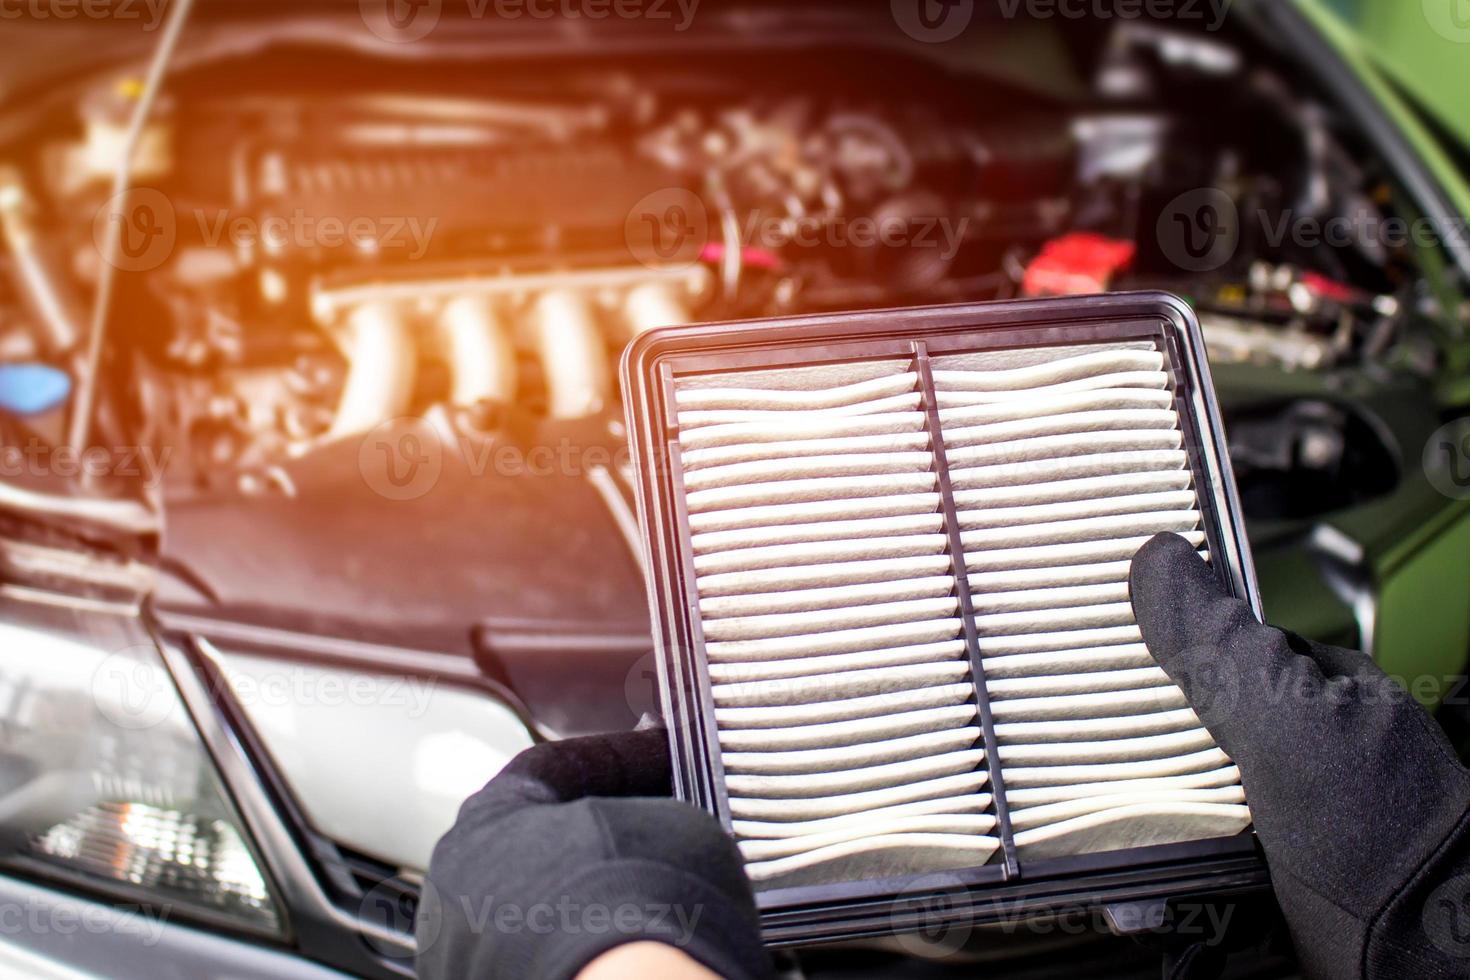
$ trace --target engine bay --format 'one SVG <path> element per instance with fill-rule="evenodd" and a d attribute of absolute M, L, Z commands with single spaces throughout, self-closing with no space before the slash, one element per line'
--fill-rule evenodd
<path fill-rule="evenodd" d="M 668 324 L 1154 287 L 1183 295 L 1198 310 L 1213 360 L 1270 376 L 1321 376 L 1324 398 L 1225 406 L 1248 514 L 1300 520 L 1392 490 L 1394 457 L 1375 427 L 1331 392 L 1334 374 L 1371 366 L 1427 376 L 1434 366 L 1428 337 L 1437 308 L 1412 246 L 1386 247 L 1383 222 L 1412 219 L 1388 174 L 1325 99 L 1241 38 L 1122 20 L 1102 25 L 1018 23 L 962 58 L 855 38 L 821 47 L 746 39 L 703 50 L 651 43 L 636 57 L 591 51 L 407 63 L 291 40 L 190 63 L 175 70 L 139 141 L 126 201 L 109 200 L 110 152 L 124 135 L 138 84 L 129 72 L 89 80 L 24 162 L 0 174 L 12 270 L 4 315 L 34 322 L 37 352 L 75 348 L 83 297 L 99 278 L 98 235 L 121 236 L 113 321 L 98 383 L 97 431 L 115 445 L 152 447 L 160 468 L 149 488 L 166 518 L 160 609 L 307 634 L 473 658 L 527 702 L 573 700 L 529 669 L 548 646 L 586 654 L 588 692 L 619 681 L 646 643 L 647 626 L 615 372 L 620 350 L 640 332 Z M 590 730 L 621 722 L 617 715 L 560 707 L 538 716 L 550 731 Z"/>
<path fill-rule="evenodd" d="M 1129 565 L 1145 532 L 1170 529 L 1227 558 L 1203 518 L 1228 512 L 1243 584 L 1263 620 L 1311 640 L 1364 651 L 1427 706 L 1470 758 L 1470 712 L 1458 703 L 1469 624 L 1463 421 L 1470 398 L 1470 253 L 1447 226 L 1469 198 L 1433 119 L 1384 93 L 1293 4 L 1225 3 L 1219 24 L 1168 16 L 1015 16 L 1015 4 L 924 4 L 976 18 L 940 44 L 887 4 L 708 0 L 684 28 L 650 18 L 504 17 L 483 4 L 393 4 L 398 14 L 435 16 L 424 36 L 396 37 L 357 3 L 178 2 L 157 25 L 9 18 L 0 123 L 0 591 L 14 639 L 17 731 L 47 734 L 18 787 L 69 779 L 6 869 L 75 891 L 156 900 L 165 879 L 225 887 L 178 903 L 182 920 L 366 976 L 405 976 L 428 857 L 469 793 L 535 742 L 654 724 L 683 732 L 676 682 L 699 651 L 660 623 L 673 608 L 730 657 L 707 676 L 739 714 L 724 713 L 745 821 L 822 820 L 890 777 L 840 743 L 814 788 L 788 752 L 840 702 L 892 689 L 949 714 L 919 754 L 976 793 L 972 706 L 989 759 L 1078 760 L 1071 736 L 1002 758 L 979 704 L 996 692 L 1015 725 L 1052 725 L 1031 699 L 1107 696 L 1165 679 L 1134 624 Z M 885 901 L 862 935 L 786 928 L 791 976 L 1117 973 L 1157 975 L 1153 901 L 1068 924 L 1048 874 L 1017 883 L 1039 902 L 957 934 L 906 932 Z M 1205 773 L 1228 768 L 1208 732 L 1184 731 L 1185 693 L 1168 684 L 1166 713 L 1123 696 L 1086 741 L 1168 736 L 1167 753 L 1210 753 Z M 882 869 L 806 860 L 750 833 L 762 881 L 851 885 Z M 994 840 L 1088 862 L 1105 853 L 1044 814 Z M 1231 938 L 1271 967 L 1276 906 L 1230 893 Z M 692 323 L 683 377 L 635 369 L 649 330 Z M 963 486 L 939 487 L 952 447 L 966 469 L 1040 463 L 1048 482 Z M 842 356 L 864 328 L 909 348 L 915 375 Z M 972 303 L 1086 295 L 1088 341 L 1036 305 Z M 679 452 L 663 524 L 650 517 L 651 483 L 661 451 Z M 984 672 L 962 662 L 950 621 L 989 632 Z M 1227 840 L 1247 814 L 1228 808 L 1214 832 L 1188 841 L 1159 819 L 1159 847 Z M 1167 463 L 1080 486 L 1113 450 Z M 672 426 L 639 414 L 640 384 L 679 405 Z M 683 522 L 704 550 L 659 581 Z M 1145 301 L 1192 313 L 1177 333 L 1156 331 Z M 162 727 L 132 710 L 161 691 L 178 712 Z M 938 814 L 980 836 L 989 804 Z M 1004 342 L 965 349 L 982 322 L 1004 323 Z M 1221 775 L 1215 804 L 1238 809 L 1245 789 Z M 1186 470 L 1185 447 L 1204 433 L 1209 464 Z M 873 723 L 899 740 L 930 716 Z M 953 350 L 914 328 L 960 314 L 945 327 Z M 1034 394 L 990 413 L 996 390 Z M 842 699 L 801 680 L 827 673 Z"/>

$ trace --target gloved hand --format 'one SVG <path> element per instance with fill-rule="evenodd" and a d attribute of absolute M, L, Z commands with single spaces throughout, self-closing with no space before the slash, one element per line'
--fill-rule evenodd
<path fill-rule="evenodd" d="M 1226 595 L 1212 569 L 1178 535 L 1160 534 L 1148 542 L 1134 559 L 1130 581 L 1132 604 L 1147 648 L 1189 699 L 1209 731 L 1238 765 L 1276 892 L 1306 974 L 1322 978 L 1470 976 L 1470 777 L 1436 723 L 1364 654 L 1319 645 L 1257 622 L 1246 603 Z"/>
<path fill-rule="evenodd" d="M 652 730 L 537 745 L 523 752 L 462 806 L 457 821 L 434 849 L 418 917 L 419 950 L 416 965 L 420 978 L 510 978 L 536 980 L 571 978 L 599 955 L 625 943 L 655 941 L 671 944 L 722 976 L 740 978 L 768 976 L 772 968 L 761 944 L 757 912 L 737 848 L 715 819 L 691 806 L 670 798 L 671 774 L 666 732 Z"/>

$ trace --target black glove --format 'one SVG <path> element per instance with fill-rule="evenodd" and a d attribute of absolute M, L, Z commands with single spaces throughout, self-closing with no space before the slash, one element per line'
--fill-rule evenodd
<path fill-rule="evenodd" d="M 1134 559 L 1130 582 L 1132 604 L 1148 649 L 1189 699 L 1209 731 L 1238 765 L 1276 892 L 1306 974 L 1325 978 L 1470 977 L 1470 777 L 1441 731 L 1419 704 L 1361 653 L 1321 646 L 1257 622 L 1246 603 L 1226 595 L 1213 571 L 1183 538 L 1161 533 L 1146 544 Z"/>
<path fill-rule="evenodd" d="M 586 737 L 539 745 L 525 751 L 462 806 L 456 822 L 434 849 L 416 925 L 419 943 L 416 965 L 420 978 L 571 978 L 600 954 L 629 941 L 659 941 L 674 946 L 722 976 L 738 978 L 769 976 L 772 967 L 761 944 L 757 913 L 738 849 L 716 820 L 693 807 L 669 798 L 671 775 L 666 732 L 652 730 L 619 735 Z"/>

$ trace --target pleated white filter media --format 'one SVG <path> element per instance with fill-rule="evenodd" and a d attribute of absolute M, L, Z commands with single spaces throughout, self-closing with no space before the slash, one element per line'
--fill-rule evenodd
<path fill-rule="evenodd" d="M 1132 554 L 1156 531 L 1176 531 L 1203 547 L 1200 516 L 1162 353 L 1145 342 L 943 356 L 931 361 L 935 398 L 999 759 L 987 759 L 975 682 L 919 372 L 903 359 L 679 377 L 675 388 L 682 469 L 705 654 L 732 823 L 753 881 L 766 886 L 802 885 L 976 866 L 993 859 L 1001 848 L 990 770 L 1000 767 L 1016 852 L 1024 860 L 1234 834 L 1250 823 L 1237 771 L 1144 648 L 1128 602 L 1127 575 Z"/>

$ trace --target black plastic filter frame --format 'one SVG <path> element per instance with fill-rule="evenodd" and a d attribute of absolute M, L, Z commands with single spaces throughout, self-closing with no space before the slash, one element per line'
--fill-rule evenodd
<path fill-rule="evenodd" d="M 1268 882 L 1253 834 L 1048 859 L 1020 860 L 1015 848 L 965 571 L 930 365 L 932 356 L 1146 340 L 1164 353 L 1212 564 L 1227 589 L 1261 615 L 1258 590 L 1200 329 L 1188 304 L 1166 293 L 1121 293 L 1098 296 L 943 306 L 663 328 L 639 336 L 623 355 L 622 381 L 646 562 L 660 693 L 674 761 L 674 794 L 711 812 L 729 829 L 731 820 L 705 657 L 681 460 L 674 385 L 678 377 L 861 361 L 910 359 L 919 378 L 961 610 L 1001 847 L 988 863 L 959 871 L 770 889 L 756 893 L 767 940 L 774 944 L 799 944 L 931 928 L 944 922 L 985 922 L 1070 909 L 1264 888 Z"/>

